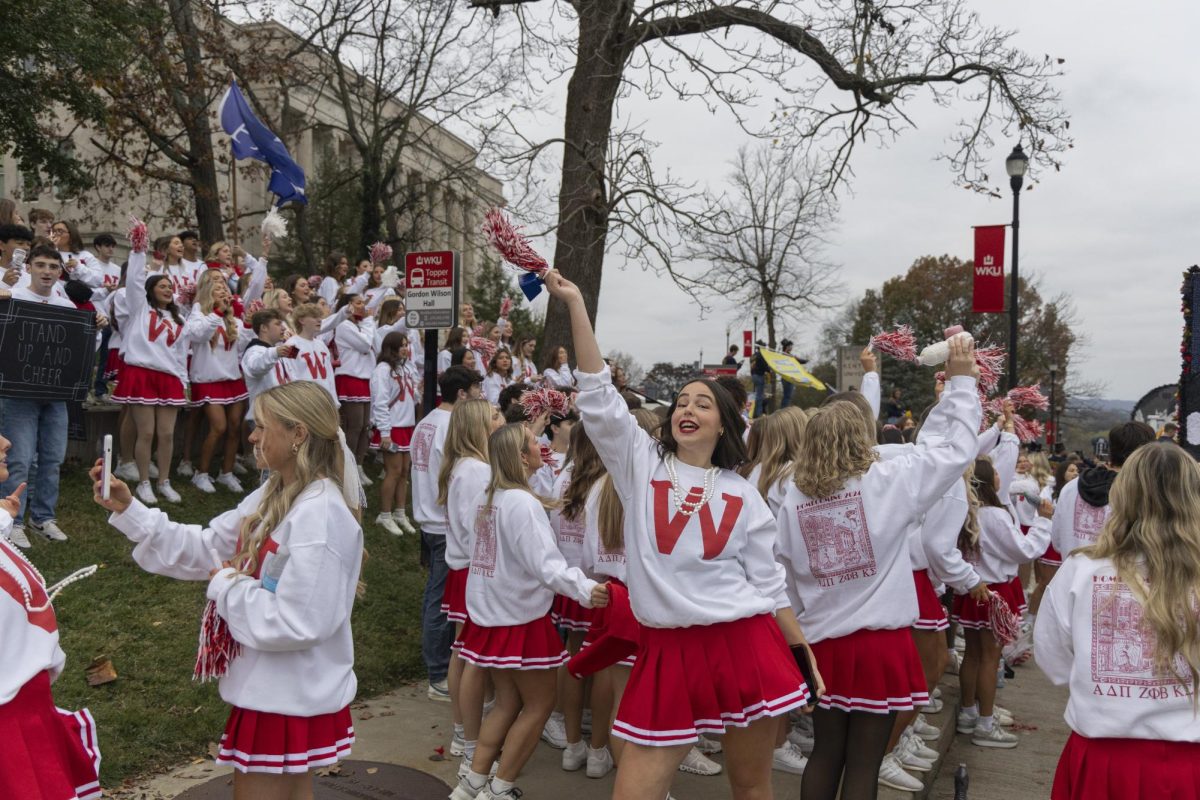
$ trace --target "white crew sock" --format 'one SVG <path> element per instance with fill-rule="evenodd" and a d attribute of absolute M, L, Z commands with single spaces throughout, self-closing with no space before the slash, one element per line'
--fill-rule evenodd
<path fill-rule="evenodd" d="M 989 715 L 985 716 L 980 715 L 976 724 L 976 729 L 986 733 L 992 730 L 994 723 L 994 715 Z"/>

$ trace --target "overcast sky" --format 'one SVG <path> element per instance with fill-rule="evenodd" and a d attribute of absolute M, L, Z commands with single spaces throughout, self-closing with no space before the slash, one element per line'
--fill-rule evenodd
<path fill-rule="evenodd" d="M 1199 260 L 1195 188 L 1200 171 L 1195 154 L 1200 108 L 1200 89 L 1193 79 L 1192 38 L 1200 8 L 1184 3 L 1068 2 L 1064 0 L 1011 0 L 978 4 L 985 21 L 1020 31 L 1015 42 L 1028 52 L 1065 57 L 1067 75 L 1058 81 L 1076 141 L 1061 173 L 1041 175 L 1037 188 L 1022 195 L 1020 273 L 1039 277 L 1045 297 L 1065 292 L 1073 296 L 1089 345 L 1074 366 L 1086 379 L 1105 383 L 1104 397 L 1134 400 L 1153 387 L 1178 380 L 1181 321 L 1178 292 L 1183 269 Z M 849 298 L 904 272 L 920 255 L 945 253 L 969 259 L 972 253 L 971 225 L 1009 222 L 1012 196 L 993 200 L 956 187 L 945 163 L 935 162 L 958 116 L 921 101 L 904 107 L 920 126 L 886 148 L 862 147 L 855 152 L 850 192 L 842 192 L 840 222 L 827 256 L 841 264 Z M 753 313 L 720 306 L 703 321 L 688 298 L 670 283 L 614 255 L 606 261 L 597 329 L 603 349 L 629 351 L 645 366 L 656 361 L 695 361 L 702 346 L 706 363 L 720 360 L 728 325 L 737 339 Z M 656 160 L 684 177 L 721 186 L 734 153 L 749 138 L 728 121 L 713 116 L 700 104 L 661 99 L 652 104 L 627 101 L 622 107 L 626 117 L 646 122 L 648 136 L 663 143 Z M 794 320 L 787 328 L 802 354 L 815 348 L 821 320 Z M 1003 174 L 1003 160 L 1015 142 L 996 142 L 994 175 Z M 545 121 L 551 130 L 561 131 L 561 118 Z"/>

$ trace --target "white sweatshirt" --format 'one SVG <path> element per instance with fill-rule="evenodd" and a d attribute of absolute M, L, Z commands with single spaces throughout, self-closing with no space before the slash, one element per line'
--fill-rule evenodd
<path fill-rule="evenodd" d="M 446 535 L 449 529 L 447 509 L 437 503 L 438 493 L 438 481 L 451 412 L 444 409 L 444 405 L 433 409 L 417 423 L 412 439 L 410 452 L 412 464 L 411 477 L 414 516 L 423 533 L 434 535 Z"/>
<path fill-rule="evenodd" d="M 183 382 L 187 382 L 186 367 L 187 341 L 183 333 L 184 323 L 177 323 L 166 313 L 150 307 L 144 289 L 146 277 L 146 253 L 130 253 L 127 269 L 127 286 L 132 288 L 126 294 L 126 302 L 129 312 L 128 322 L 123 329 L 123 356 L 125 363 L 175 375 Z"/>
<path fill-rule="evenodd" d="M 248 495 L 237 507 L 212 520 L 207 528 L 172 522 L 163 511 L 143 506 L 136 498 L 124 512 L 111 514 L 109 522 L 134 542 L 133 559 L 146 571 L 184 580 L 208 581 L 207 593 L 242 649 L 220 681 L 220 696 L 231 705 L 249 710 L 309 717 L 338 711 L 354 700 L 357 684 L 353 670 L 354 652 L 350 621 L 362 558 L 363 532 L 334 483 L 324 478 L 306 487 L 271 535 L 272 546 L 287 547 L 288 559 L 274 592 L 263 588 L 261 581 L 224 568 L 209 580 L 212 564 L 211 547 L 223 561 L 234 557 L 243 521 L 261 503 L 263 487 Z"/>
<path fill-rule="evenodd" d="M 788 486 L 792 480 L 792 464 L 789 463 L 777 481 L 768 487 L 765 499 L 773 515 L 777 515 L 786 495 Z M 756 465 L 746 479 L 754 488 L 758 488 L 762 470 L 761 465 Z"/>
<path fill-rule="evenodd" d="M 872 371 L 864 373 L 860 386 L 860 391 L 871 407 L 874 416 L 877 420 L 880 416 L 881 404 L 881 384 L 879 372 Z"/>
<path fill-rule="evenodd" d="M 370 377 L 371 411 L 371 424 L 384 435 L 390 435 L 391 428 L 403 428 L 416 426 L 416 404 L 418 400 L 417 389 L 419 378 L 412 363 L 406 361 L 395 369 L 385 363 L 378 363 Z"/>
<path fill-rule="evenodd" d="M 467 611 L 472 623 L 486 627 L 514 626 L 534 621 L 549 614 L 555 592 L 567 596 L 591 608 L 590 592 L 597 584 L 577 568 L 568 566 L 557 547 L 543 506 L 531 493 L 518 489 L 496 491 L 491 508 L 485 507 L 482 496 L 477 507 L 472 553 L 466 591 Z"/>
<path fill-rule="evenodd" d="M 1034 639 L 1038 665 L 1055 685 L 1069 685 L 1070 693 L 1064 717 L 1072 730 L 1088 738 L 1128 738 L 1200 743 L 1200 718 L 1193 713 L 1190 676 L 1184 685 L 1178 678 L 1158 673 L 1154 667 L 1155 638 L 1149 629 L 1142 627 L 1144 609 L 1130 586 L 1120 579 L 1110 559 L 1092 559 L 1080 554 L 1066 558 L 1044 594 L 1035 624 Z M 1177 671 L 1184 672 L 1185 662 L 1177 657 Z"/>
<path fill-rule="evenodd" d="M 494 372 L 489 372 L 484 378 L 482 385 L 482 389 L 484 397 L 495 406 L 499 403 L 500 393 L 513 382 L 510 378 L 507 378 Z"/>
<path fill-rule="evenodd" d="M 975 457 L 981 411 L 973 378 L 955 375 L 929 417 L 936 429 L 945 432 L 872 464 L 865 474 L 848 480 L 841 490 L 826 498 L 809 498 L 792 483 L 779 516 L 778 556 L 787 574 L 789 595 L 810 643 L 840 637 L 862 629 L 897 629 L 912 626 L 918 610 L 907 547 L 907 533 L 949 489 Z"/>
<path fill-rule="evenodd" d="M 291 381 L 306 380 L 316 382 L 330 394 L 335 407 L 340 407 L 334 377 L 333 359 L 326 344 L 318 338 L 307 340 L 298 335 L 294 335 L 285 343 L 300 350 L 296 358 L 287 360 L 289 370 L 288 374 Z"/>
<path fill-rule="evenodd" d="M 514 355 L 513 360 L 513 369 L 514 381 L 532 384 L 538 383 L 539 378 L 539 373 L 536 366 L 532 361 L 526 360 Z"/>
<path fill-rule="evenodd" d="M 92 254 L 84 252 L 93 259 L 93 266 L 96 271 L 100 281 L 98 286 L 94 287 L 91 299 L 93 303 L 99 303 L 103 301 L 118 288 L 120 281 L 121 268 L 119 264 L 101 261 Z"/>
<path fill-rule="evenodd" d="M 47 305 L 78 310 L 74 302 L 65 297 L 52 293 L 47 296 L 43 296 L 36 293 L 31 289 L 27 287 L 19 287 L 11 290 L 11 299 L 20 301 Z"/>
<path fill-rule="evenodd" d="M 1037 515 L 1038 504 L 1029 502 L 1025 497 L 1025 493 L 1031 493 L 1040 499 L 1042 489 L 1031 475 L 1024 475 L 1015 475 L 1008 488 L 1010 502 L 1017 518 L 1018 524 L 1028 527 L 1033 524 L 1034 519 Z"/>
<path fill-rule="evenodd" d="M 919 541 L 920 553 L 915 553 L 910 545 L 910 554 L 914 570 L 928 568 L 935 583 L 944 583 L 960 593 L 965 593 L 980 583 L 980 577 L 972 565 L 965 560 L 957 545 L 959 536 L 968 513 L 968 502 L 965 483 L 961 479 L 953 483 L 949 491 L 924 515 Z"/>
<path fill-rule="evenodd" d="M 1109 505 L 1098 508 L 1089 504 L 1080 497 L 1078 479 L 1074 479 L 1066 484 L 1060 492 L 1052 524 L 1051 543 L 1064 559 L 1075 549 L 1092 545 L 1096 542 L 1111 512 Z"/>
<path fill-rule="evenodd" d="M 375 321 L 369 317 L 360 321 L 357 325 L 352 320 L 345 320 L 336 327 L 334 339 L 337 345 L 339 362 L 335 369 L 335 375 L 344 375 L 365 380 L 370 379 L 376 363 L 374 347 Z"/>
<path fill-rule="evenodd" d="M 543 376 L 552 388 L 563 390 L 569 389 L 575 385 L 569 365 L 564 364 L 557 369 L 546 368 L 543 373 Z"/>
<path fill-rule="evenodd" d="M 975 568 L 981 579 L 990 584 L 1004 583 L 1017 575 L 1019 565 L 1031 561 L 1044 553 L 1049 542 L 1050 532 L 1050 520 L 1038 516 L 1026 535 L 1022 534 L 1017 524 L 1009 515 L 1008 510 L 991 506 L 981 506 L 978 511 L 980 534 L 978 552 L 966 554 L 966 558 Z"/>
<path fill-rule="evenodd" d="M 549 511 L 549 520 L 559 550 L 569 566 L 580 567 L 582 562 L 586 521 L 586 511 L 576 519 L 564 518 L 559 507 Z M 556 478 L 549 496 L 558 501 L 562 501 L 571 483 L 574 465 L 570 464 L 562 470 Z"/>
<path fill-rule="evenodd" d="M 255 398 L 264 391 L 291 382 L 290 371 L 287 361 L 280 358 L 277 346 L 267 345 L 256 339 L 245 349 L 241 359 L 241 370 L 250 396 L 245 417 L 246 421 L 254 421 L 253 411 Z"/>
<path fill-rule="evenodd" d="M 334 307 L 336 303 L 339 287 L 339 280 L 327 275 L 322 280 L 317 290 L 317 296 L 325 299 L 330 309 Z"/>
<path fill-rule="evenodd" d="M 28 561 L 6 538 L 14 521 L 7 513 L 0 511 L 0 615 L 0 640 L 3 644 L 3 667 L 0 671 L 0 707 L 12 700 L 26 683 L 44 671 L 48 671 L 52 682 L 57 679 L 65 664 L 65 654 L 61 648 L 55 614 L 52 606 L 43 611 L 29 611 L 25 604 L 23 589 L 29 592 L 32 607 L 36 608 L 48 603 L 46 587 L 38 578 L 37 572 Z"/>
<path fill-rule="evenodd" d="M 678 628 L 732 621 L 768 613 L 788 605 L 782 568 L 774 559 L 775 525 L 770 510 L 755 488 L 731 470 L 719 470 L 712 499 L 698 512 L 688 517 L 676 511 L 670 483 L 657 442 L 639 427 L 612 383 L 607 366 L 600 374 L 575 372 L 580 390 L 576 402 L 582 420 L 614 483 L 624 507 L 627 574 L 632 609 L 639 622 L 649 627 Z M 705 471 L 677 461 L 679 487 L 697 498 L 704 484 Z"/>
<path fill-rule="evenodd" d="M 626 583 L 627 570 L 624 546 L 610 550 L 606 548 L 601 540 L 598 526 L 600 495 L 606 478 L 602 478 L 591 487 L 585 506 L 585 526 L 581 568 L 591 577 L 599 579 L 612 577 Z"/>
<path fill-rule="evenodd" d="M 472 457 L 458 459 L 452 470 L 448 488 L 447 514 L 449 524 L 446 541 L 445 557 L 447 566 L 451 569 L 466 569 L 470 564 L 476 511 L 483 501 L 480 497 L 487 488 L 491 478 L 491 470 L 489 464 Z"/>
<path fill-rule="evenodd" d="M 109 294 L 104 300 L 104 311 L 109 318 L 112 331 L 109 342 L 110 351 L 123 352 L 123 329 L 128 323 L 129 316 L 126 298 L 126 287 L 119 287 Z"/>
<path fill-rule="evenodd" d="M 192 383 L 207 383 L 232 380 L 242 377 L 240 357 L 252 337 L 251 331 L 243 326 L 240 321 L 236 321 L 236 339 L 227 339 L 225 329 L 225 319 L 216 313 L 204 314 L 197 302 L 185 322 L 184 337 L 191 345 L 190 379 Z"/>

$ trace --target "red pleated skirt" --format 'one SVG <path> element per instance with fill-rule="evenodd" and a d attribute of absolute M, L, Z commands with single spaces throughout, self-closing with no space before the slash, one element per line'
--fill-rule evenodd
<path fill-rule="evenodd" d="M 0 706 L 0 797 L 24 800 L 92 800 L 102 797 L 98 776 L 101 757 L 98 745 L 95 722 L 88 711 L 69 712 L 55 707 L 51 694 L 49 673 L 42 672 L 26 683 L 11 701 Z"/>
<path fill-rule="evenodd" d="M 955 595 L 952 610 L 952 618 L 955 622 L 963 627 L 977 630 L 991 629 L 990 613 L 987 603 L 982 603 L 975 600 L 968 595 Z M 1015 593 L 1012 580 L 1004 583 L 988 584 L 990 591 L 999 595 L 1015 615 L 1020 616 L 1021 612 L 1020 607 L 1023 600 L 1023 591 L 1020 596 Z"/>
<path fill-rule="evenodd" d="M 1051 566 L 1061 566 L 1062 562 L 1062 556 L 1051 544 L 1039 560 L 1044 564 Z"/>
<path fill-rule="evenodd" d="M 335 385 L 339 400 L 343 402 L 371 402 L 370 384 L 369 380 L 346 375 L 335 375 Z"/>
<path fill-rule="evenodd" d="M 211 404 L 228 405 L 247 400 L 249 396 L 247 388 L 242 378 L 228 380 L 191 384 L 191 405 Z"/>
<path fill-rule="evenodd" d="M 261 712 L 233 707 L 223 734 L 215 762 L 220 765 L 232 765 L 237 771 L 276 774 L 305 773 L 312 769 L 333 764 L 349 755 L 355 738 L 349 707 L 333 713 L 307 717 Z"/>
<path fill-rule="evenodd" d="M 613 735 L 641 745 L 668 746 L 696 743 L 699 733 L 722 734 L 727 727 L 745 727 L 759 718 L 780 716 L 805 704 L 810 693 L 773 617 L 765 614 L 728 622 L 683 628 L 643 628 L 641 645 L 612 729 Z"/>
<path fill-rule="evenodd" d="M 458 623 L 465 623 L 468 619 L 465 594 L 469 568 L 462 569 L 450 569 L 447 575 L 442 602 L 440 608 L 450 621 Z"/>
<path fill-rule="evenodd" d="M 913 575 L 918 602 L 918 617 L 913 626 L 916 630 L 931 631 L 944 631 L 948 629 L 949 623 L 943 606 L 933 586 L 927 570 L 914 570 Z"/>
<path fill-rule="evenodd" d="M 144 405 L 164 405 L 185 406 L 187 402 L 183 382 L 174 374 L 126 363 L 122 365 L 117 384 L 111 398 L 113 402 Z"/>
<path fill-rule="evenodd" d="M 109 349 L 103 374 L 103 378 L 110 381 L 117 379 L 124 362 L 118 349 Z"/>
<path fill-rule="evenodd" d="M 591 611 L 574 599 L 561 595 L 555 595 L 551 610 L 551 620 L 557 626 L 572 631 L 586 631 L 590 629 L 592 616 Z"/>
<path fill-rule="evenodd" d="M 863 629 L 847 635 L 810 644 L 825 686 L 825 693 L 819 698 L 819 705 L 826 709 L 880 713 L 895 711 L 910 711 L 929 703 L 929 696 L 922 665 L 909 629 L 879 630 Z"/>
<path fill-rule="evenodd" d="M 567 662 L 568 654 L 556 629 L 548 615 L 531 622 L 513 626 L 486 627 L 475 624 L 469 619 L 465 622 L 460 638 L 454 645 L 461 659 L 485 668 L 532 669 L 554 669 Z"/>
<path fill-rule="evenodd" d="M 1050 800 L 1200 800 L 1200 743 L 1181 742 L 1120 738 L 1088 738 L 1072 732 L 1059 759 Z"/>
<path fill-rule="evenodd" d="M 1011 596 L 1016 603 L 1015 613 L 1019 617 L 1024 615 L 1028 608 L 1025 592 L 1019 576 L 1015 576 L 1009 581 Z"/>

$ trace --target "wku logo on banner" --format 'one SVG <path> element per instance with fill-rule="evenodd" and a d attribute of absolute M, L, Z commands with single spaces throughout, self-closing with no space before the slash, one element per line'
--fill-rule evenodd
<path fill-rule="evenodd" d="M 710 503 L 705 505 L 697 513 L 700 518 L 702 540 L 704 545 L 703 560 L 711 560 L 720 555 L 725 547 L 739 518 L 743 505 L 743 499 L 740 495 L 721 494 L 725 504 L 719 526 L 715 525 Z M 676 511 L 672 516 L 671 485 L 669 481 L 653 480 L 651 484 L 654 494 L 654 513 L 655 533 L 659 552 L 665 555 L 671 555 L 688 522 L 689 517 Z M 699 487 L 692 487 L 687 493 L 688 502 L 696 502 L 703 496 L 703 490 Z"/>
<path fill-rule="evenodd" d="M 310 373 L 311 379 L 324 379 L 328 376 L 325 354 L 321 353 L 302 353 L 302 357 L 306 364 Z"/>
<path fill-rule="evenodd" d="M 149 327 L 148 334 L 149 340 L 152 344 L 157 341 L 160 335 L 165 333 L 167 337 L 166 342 L 166 347 L 172 347 L 175 343 L 181 331 L 181 326 L 176 325 L 170 318 L 154 313 L 149 315 Z"/>

